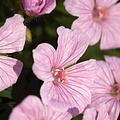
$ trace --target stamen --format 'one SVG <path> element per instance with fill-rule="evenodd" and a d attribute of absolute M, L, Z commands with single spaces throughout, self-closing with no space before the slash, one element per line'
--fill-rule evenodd
<path fill-rule="evenodd" d="M 116 93 L 120 93 L 120 84 L 114 84 L 114 86 L 116 89 Z"/>
<path fill-rule="evenodd" d="M 111 95 L 115 97 L 120 101 L 120 84 L 116 83 L 117 84 L 114 84 L 111 90 Z"/>
<path fill-rule="evenodd" d="M 109 12 L 107 8 L 103 7 L 95 7 L 93 11 L 93 19 L 98 22 L 105 20 L 105 17 L 109 15 Z"/>
<path fill-rule="evenodd" d="M 54 82 L 54 84 L 63 83 L 67 80 L 69 79 L 67 79 L 68 73 L 67 75 L 67 70 L 64 70 L 64 68 L 60 69 L 53 69 L 51 72 L 54 78 L 53 84 Z"/>

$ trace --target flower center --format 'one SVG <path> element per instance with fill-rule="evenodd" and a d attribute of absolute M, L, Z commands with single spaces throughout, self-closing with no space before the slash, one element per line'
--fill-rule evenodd
<path fill-rule="evenodd" d="M 109 12 L 107 8 L 101 7 L 96 7 L 98 8 L 95 7 L 93 11 L 93 17 L 95 21 L 99 22 L 105 20 L 105 17 L 109 15 Z"/>
<path fill-rule="evenodd" d="M 113 88 L 111 92 L 112 96 L 116 96 L 117 99 L 120 100 L 120 84 L 115 84 L 114 83 Z"/>
<path fill-rule="evenodd" d="M 67 75 L 67 70 L 64 70 L 63 68 L 61 69 L 54 69 L 51 71 L 54 78 L 53 84 L 54 82 L 54 84 L 63 83 L 67 80 L 69 79 L 67 79 L 68 73 Z"/>

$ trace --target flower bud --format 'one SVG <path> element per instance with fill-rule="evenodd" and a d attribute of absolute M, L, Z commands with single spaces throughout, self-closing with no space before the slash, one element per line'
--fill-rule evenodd
<path fill-rule="evenodd" d="M 22 4 L 26 14 L 29 16 L 38 16 L 44 14 L 48 14 L 49 13 L 55 8 L 56 4 L 56 0 L 22 0 Z"/>

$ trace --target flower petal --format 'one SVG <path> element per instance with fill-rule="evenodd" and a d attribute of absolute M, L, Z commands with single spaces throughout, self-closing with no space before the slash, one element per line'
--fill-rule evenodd
<path fill-rule="evenodd" d="M 103 24 L 101 25 L 105 27 L 102 27 L 102 32 L 101 40 L 100 47 L 101 50 L 109 49 L 120 48 L 120 31 L 119 33 L 120 25 L 120 19 L 118 19 L 114 17 L 112 19 L 110 18 L 106 20 L 106 21 L 102 23 Z M 120 17 L 119 15 L 118 18 Z"/>
<path fill-rule="evenodd" d="M 84 113 L 83 120 L 89 120 L 87 119 L 92 120 L 111 120 L 108 114 L 108 113 L 107 109 L 106 111 L 107 107 L 106 105 L 102 105 L 97 111 L 96 109 L 92 107 L 93 108 L 87 108 Z"/>
<path fill-rule="evenodd" d="M 85 19 L 83 18 L 79 18 L 73 22 L 72 27 L 72 29 L 77 29 L 82 31 L 87 35 L 90 40 L 90 45 L 94 45 L 95 44 L 99 41 L 101 34 L 101 28 L 100 24 L 96 23 L 93 19 L 91 15 L 90 17 L 88 16 L 89 17 Z"/>
<path fill-rule="evenodd" d="M 56 6 L 56 0 L 45 0 L 45 4 L 43 9 L 41 10 L 41 14 L 46 14 L 47 12 L 47 14 L 51 12 Z"/>
<path fill-rule="evenodd" d="M 55 49 L 50 45 L 46 43 L 41 43 L 43 44 L 38 45 L 36 49 L 33 50 L 33 53 L 34 63 L 32 68 L 35 75 L 40 79 L 44 81 L 45 80 L 50 81 L 48 80 L 53 80 L 52 73 L 51 75 L 51 70 L 53 66 L 55 57 Z"/>
<path fill-rule="evenodd" d="M 100 47 L 102 49 L 109 49 L 120 48 L 120 31 L 119 33 L 120 25 L 120 11 L 119 13 L 120 9 L 120 4 L 117 4 L 113 6 L 109 9 L 109 17 L 108 15 L 106 19 L 103 23 L 102 21 L 102 27 L 103 25 L 102 30 L 102 35 Z"/>
<path fill-rule="evenodd" d="M 69 120 L 73 117 L 67 112 L 62 112 L 53 110 L 51 107 L 44 105 L 43 105 L 38 97 L 31 95 L 30 95 L 24 99 L 19 105 L 15 107 L 10 115 L 9 120 L 16 120 L 17 117 L 17 120 L 64 120 L 62 119 L 66 120 Z"/>
<path fill-rule="evenodd" d="M 34 0 L 35 1 L 31 0 L 33 1 L 27 0 L 22 0 L 22 4 L 27 15 L 32 16 L 38 16 L 43 14 L 47 14 L 51 12 L 56 6 L 56 0 L 41 0 L 43 1 L 39 0 L 36 1 Z"/>
<path fill-rule="evenodd" d="M 98 78 L 93 82 L 95 83 L 93 88 L 93 92 L 96 93 L 110 93 L 110 91 L 114 83 L 114 79 L 110 68 L 108 64 L 102 61 L 97 61 L 97 66 L 98 64 L 97 71 L 97 76 Z"/>
<path fill-rule="evenodd" d="M 107 105 L 102 105 L 98 110 L 98 115 L 97 120 L 111 120 L 109 115 L 108 114 L 108 110 Z"/>
<path fill-rule="evenodd" d="M 91 59 L 91 60 L 79 63 L 67 69 L 68 73 L 68 79 L 72 80 L 77 83 L 80 84 L 84 85 L 88 87 L 89 87 L 89 89 L 93 87 L 94 80 L 96 79 L 96 69 L 97 71 L 96 61 Z"/>
<path fill-rule="evenodd" d="M 113 72 L 115 78 L 114 78 L 118 84 L 119 82 L 120 84 L 120 58 L 112 56 L 105 56 L 105 60 L 106 60 L 110 67 L 112 72 Z"/>
<path fill-rule="evenodd" d="M 96 111 L 95 108 L 89 108 L 87 109 L 86 109 L 83 116 L 83 120 L 97 120 L 95 119 L 96 115 Z"/>
<path fill-rule="evenodd" d="M 44 84 L 42 85 L 40 93 L 41 93 L 41 97 L 43 101 L 43 103 L 49 105 L 54 109 L 65 111 L 68 109 L 68 112 L 72 114 L 74 116 L 78 115 L 78 114 L 82 113 L 86 106 L 91 103 L 91 94 L 89 90 L 86 86 L 82 85 L 79 84 L 73 81 L 66 81 L 66 82 L 59 84 L 55 85 L 54 83 L 50 82 L 44 82 Z"/>
<path fill-rule="evenodd" d="M 84 16 L 88 14 L 92 14 L 91 13 L 94 7 L 94 0 L 65 0 L 64 5 L 67 11 L 71 14 L 75 16 L 82 17 L 84 14 Z"/>
<path fill-rule="evenodd" d="M 0 91 L 1 91 L 13 85 L 17 80 L 19 75 L 20 75 L 23 65 L 21 62 L 16 59 L 10 58 L 11 57 L 0 56 Z"/>
<path fill-rule="evenodd" d="M 17 51 L 21 51 L 23 49 L 25 42 L 26 31 L 26 27 L 24 26 L 23 21 L 24 20 L 22 16 L 17 14 L 16 14 L 12 17 L 7 19 L 5 23 L 0 29 L 0 53 L 12 53 Z"/>
<path fill-rule="evenodd" d="M 57 111 L 53 109 L 49 106 L 48 105 L 44 105 L 44 109 L 45 109 L 43 112 L 43 116 L 44 120 L 71 120 L 72 117 L 71 114 L 67 113 L 69 112 Z"/>
<path fill-rule="evenodd" d="M 15 107 L 10 115 L 10 116 L 9 120 L 17 120 L 15 119 L 20 120 L 37 120 L 42 119 L 42 116 L 43 106 L 39 98 L 35 96 L 31 95 L 27 97 L 19 104 L 19 105 Z"/>
<path fill-rule="evenodd" d="M 96 4 L 99 6 L 102 6 L 109 7 L 116 3 L 118 0 L 101 0 L 103 1 L 99 0 L 96 0 Z"/>
<path fill-rule="evenodd" d="M 109 115 L 111 119 L 109 120 L 118 120 L 119 113 L 120 109 L 120 104 L 118 100 L 117 102 L 117 100 L 113 98 L 112 100 L 108 101 L 107 105 L 109 106 Z"/>
<path fill-rule="evenodd" d="M 105 104 L 106 105 L 108 110 L 107 110 L 110 117 L 110 120 L 117 120 L 117 119 L 119 115 L 120 106 L 119 101 L 118 101 L 113 97 L 112 97 L 108 94 L 94 94 L 91 106 L 95 107 L 97 109 L 101 109 L 99 108 Z M 103 112 L 103 109 L 102 110 Z"/>
<path fill-rule="evenodd" d="M 70 30 L 63 27 L 59 27 L 57 30 L 59 36 L 58 41 L 57 56 L 57 58 L 55 66 L 57 68 L 67 67 L 67 66 L 72 64 L 76 62 L 84 53 L 88 46 L 89 42 L 86 35 L 83 33 L 77 30 Z"/>
<path fill-rule="evenodd" d="M 103 105 L 104 104 L 106 104 L 107 105 L 109 110 L 108 109 L 108 113 L 110 116 L 111 120 L 117 120 L 118 115 L 120 107 L 119 102 L 116 97 L 111 94 L 111 91 L 114 84 L 114 80 L 113 75 L 110 68 L 109 64 L 106 63 L 101 61 L 98 61 L 97 64 L 98 64 L 98 68 L 97 73 L 98 79 L 95 80 L 92 92 L 92 101 L 91 106 L 96 108 L 96 109 Z"/>

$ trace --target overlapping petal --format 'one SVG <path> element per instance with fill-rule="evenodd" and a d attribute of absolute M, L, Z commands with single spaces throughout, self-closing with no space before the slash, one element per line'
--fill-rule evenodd
<path fill-rule="evenodd" d="M 0 91 L 1 91 L 11 86 L 15 83 L 16 83 L 17 80 L 19 75 L 20 75 L 23 65 L 19 60 L 4 56 L 0 56 Z"/>
<path fill-rule="evenodd" d="M 86 13 L 88 15 L 89 13 L 90 15 L 92 11 L 94 6 L 94 0 L 65 0 L 64 5 L 67 11 L 71 14 L 75 16 L 82 17 L 86 16 Z"/>
<path fill-rule="evenodd" d="M 97 93 L 93 95 L 92 100 L 92 104 L 91 105 L 97 109 L 100 108 L 103 104 L 107 104 L 106 105 L 108 108 L 108 113 L 110 117 L 110 120 L 117 120 L 118 116 L 119 116 L 120 104 L 114 97 L 112 97 L 108 94 L 100 94 L 98 93 L 97 95 Z"/>
<path fill-rule="evenodd" d="M 86 109 L 84 113 L 83 120 L 111 120 L 108 114 L 108 111 L 106 107 L 108 106 L 104 105 L 102 106 L 97 110 L 94 108 L 90 108 Z"/>
<path fill-rule="evenodd" d="M 98 91 L 96 89 L 96 92 L 101 92 L 100 91 L 104 92 L 102 90 L 107 90 L 109 91 L 110 90 L 112 85 L 114 84 L 114 80 L 113 75 L 109 66 L 106 62 L 101 61 L 97 61 L 98 68 L 97 66 L 98 70 L 97 68 L 97 77 L 98 77 L 95 82 L 96 86 L 96 88 L 98 88 Z M 99 88 L 101 88 L 101 90 L 100 89 Z"/>
<path fill-rule="evenodd" d="M 73 22 L 72 27 L 72 29 L 77 29 L 84 32 L 88 37 L 90 40 L 90 45 L 94 45 L 95 44 L 99 41 L 101 34 L 101 25 L 95 22 L 92 18 L 92 16 L 89 17 L 89 15 L 87 19 L 81 18 L 79 18 Z"/>
<path fill-rule="evenodd" d="M 27 97 L 19 104 L 19 105 L 15 107 L 10 115 L 9 120 L 16 120 L 17 117 L 17 120 L 22 120 L 20 119 L 25 120 L 64 120 L 62 119 L 66 120 L 70 120 L 71 119 L 71 115 L 69 113 L 65 112 L 55 111 L 52 109 L 51 108 L 51 107 L 43 105 L 38 97 L 31 95 Z"/>
<path fill-rule="evenodd" d="M 113 75 L 111 69 L 109 65 L 111 64 L 109 63 L 114 61 L 111 60 L 115 57 L 111 58 L 113 57 L 109 58 L 111 57 L 105 57 L 109 64 L 105 63 L 106 62 L 99 61 L 97 62 L 98 68 L 97 73 L 98 79 L 95 80 L 95 85 L 93 86 L 92 95 L 92 101 L 91 106 L 98 108 L 104 104 L 106 104 L 107 105 L 109 110 L 108 113 L 110 116 L 111 120 L 117 120 L 118 114 L 119 114 L 120 106 L 119 102 L 116 95 L 115 97 L 113 92 L 112 94 L 113 87 L 115 83 Z M 115 63 L 111 63 L 113 64 Z"/>
<path fill-rule="evenodd" d="M 73 64 L 83 55 L 89 44 L 89 42 L 87 36 L 83 33 L 77 30 L 70 30 L 63 27 L 59 27 L 57 30 L 59 36 L 58 41 L 57 56 L 55 67 L 58 68 L 67 67 L 69 65 Z"/>
<path fill-rule="evenodd" d="M 69 77 L 68 75 L 68 79 L 77 83 L 77 84 L 81 84 L 86 86 L 90 88 L 92 88 L 94 84 L 94 80 L 96 79 L 95 75 L 96 75 L 97 66 L 96 65 L 96 61 L 92 59 L 91 60 L 79 63 L 75 65 L 70 67 L 70 68 L 67 69 Z"/>
<path fill-rule="evenodd" d="M 86 86 L 78 84 L 77 82 L 71 81 L 64 81 L 66 82 L 57 85 L 53 85 L 55 84 L 51 82 L 44 82 L 41 88 L 41 91 L 40 91 L 42 99 L 44 103 L 45 104 L 49 105 L 55 109 L 60 110 L 62 109 L 64 111 L 68 109 L 69 109 L 68 112 L 72 114 L 74 116 L 75 116 L 83 112 L 84 108 L 89 104 L 91 103 L 91 94 L 89 90 Z"/>
<path fill-rule="evenodd" d="M 34 63 L 32 68 L 35 75 L 40 79 L 44 81 L 44 80 L 47 81 L 45 80 L 49 81 L 54 79 L 53 78 L 51 72 L 52 68 L 54 64 L 55 58 L 55 49 L 50 45 L 46 43 L 41 43 L 43 44 L 38 45 L 36 49 L 33 50 L 33 53 Z"/>
<path fill-rule="evenodd" d="M 83 118 L 83 120 L 97 120 L 95 119 L 96 115 L 96 111 L 95 108 L 87 108 L 84 113 Z"/>
<path fill-rule="evenodd" d="M 105 56 L 105 58 L 110 67 L 112 72 L 113 72 L 115 81 L 118 83 L 120 83 L 120 58 L 111 56 Z"/>
<path fill-rule="evenodd" d="M 31 95 L 31 96 L 26 97 L 19 105 L 15 107 L 10 115 L 10 116 L 9 120 L 17 120 L 15 119 L 20 120 L 40 120 L 38 119 L 42 118 L 43 105 L 42 104 L 39 98 L 36 97 Z"/>
<path fill-rule="evenodd" d="M 0 29 L 0 53 L 10 53 L 18 51 L 21 51 L 23 49 L 25 42 L 26 31 L 26 27 L 24 26 L 23 21 L 24 20 L 22 16 L 17 14 L 16 14 L 12 17 L 7 19 L 5 23 Z"/>
<path fill-rule="evenodd" d="M 44 107 L 43 116 L 44 120 L 71 120 L 72 116 L 71 114 L 66 111 L 65 112 L 61 110 L 62 111 L 57 111 L 52 109 L 50 106 L 46 105 L 44 105 Z"/>
<path fill-rule="evenodd" d="M 118 120 L 118 118 L 120 110 L 120 104 L 117 100 L 113 98 L 113 99 L 107 102 L 107 104 L 109 107 L 109 112 L 110 120 Z"/>
<path fill-rule="evenodd" d="M 109 115 L 108 114 L 108 110 L 107 105 L 103 105 L 96 111 L 98 111 L 98 115 L 97 120 L 111 120 Z"/>

